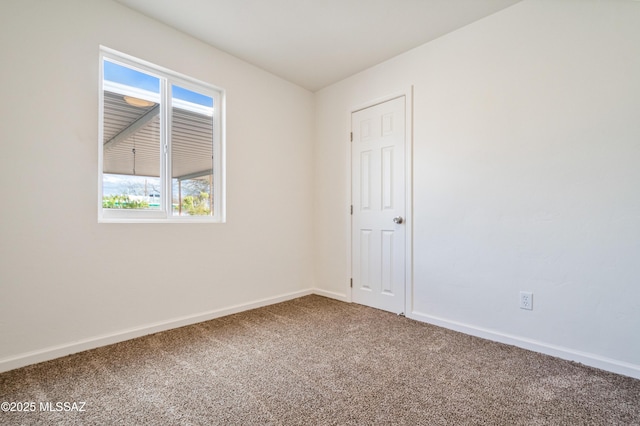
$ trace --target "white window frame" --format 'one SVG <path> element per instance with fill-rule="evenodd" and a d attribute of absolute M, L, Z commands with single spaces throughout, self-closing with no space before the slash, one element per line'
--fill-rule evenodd
<path fill-rule="evenodd" d="M 225 223 L 225 207 L 225 91 L 220 88 L 148 62 L 100 45 L 99 66 L 99 120 L 98 151 L 99 155 L 98 186 L 98 223 Z M 103 208 L 103 149 L 104 127 L 104 64 L 105 60 L 149 74 L 160 79 L 160 95 L 158 99 L 160 106 L 160 145 L 164 148 L 160 154 L 161 158 L 160 172 L 162 205 L 160 210 L 110 209 Z M 213 141 L 213 215 L 201 216 L 173 216 L 171 195 L 172 180 L 170 171 L 171 159 L 171 111 L 169 107 L 172 96 L 171 85 L 177 85 L 183 88 L 212 97 L 214 102 L 213 123 L 214 132 Z"/>

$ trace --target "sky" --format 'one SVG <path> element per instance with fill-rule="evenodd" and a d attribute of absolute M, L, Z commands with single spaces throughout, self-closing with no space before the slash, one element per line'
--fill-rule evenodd
<path fill-rule="evenodd" d="M 103 196 L 124 194 L 135 195 L 145 195 L 145 186 L 147 190 L 146 193 L 158 193 L 161 186 L 160 183 L 160 179 L 156 177 L 138 176 L 123 175 L 103 174 Z"/>
<path fill-rule="evenodd" d="M 156 177 L 142 176 L 121 175 L 103 174 L 103 196 L 119 195 L 140 196 L 145 196 L 154 195 L 159 197 L 161 186 L 160 178 Z M 187 195 L 197 195 L 204 191 L 207 192 L 206 180 L 197 180 L 193 180 L 183 181 L 181 191 L 183 197 Z M 178 180 L 172 179 L 172 196 L 177 199 L 178 189 Z"/>
<path fill-rule="evenodd" d="M 105 60 L 104 63 L 104 79 L 113 82 L 118 83 L 156 93 L 160 93 L 160 79 L 157 77 Z M 191 91 L 176 85 L 172 85 L 172 94 L 174 98 L 213 108 L 213 99 L 208 96 Z"/>

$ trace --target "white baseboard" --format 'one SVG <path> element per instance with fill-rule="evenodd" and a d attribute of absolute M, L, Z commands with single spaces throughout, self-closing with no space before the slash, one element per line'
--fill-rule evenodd
<path fill-rule="evenodd" d="M 202 313 L 150 324 L 78 341 L 49 347 L 40 350 L 24 353 L 11 357 L 0 359 L 0 372 L 3 372 L 37 363 L 147 335 L 209 320 L 302 297 L 307 295 L 314 294 L 345 302 L 350 302 L 346 295 L 315 288 L 304 290 Z M 640 366 L 588 353 L 578 351 L 529 339 L 497 332 L 492 330 L 453 321 L 414 311 L 408 317 L 415 320 L 435 325 L 474 336 L 515 346 L 564 359 L 573 361 L 604 370 L 640 379 Z"/>
<path fill-rule="evenodd" d="M 315 288 L 311 290 L 312 294 L 314 294 L 341 301 L 346 302 L 350 302 L 350 301 L 347 296 L 347 295 L 328 291 L 316 288 Z"/>
<path fill-rule="evenodd" d="M 201 322 L 233 314 L 290 300 L 315 293 L 314 289 L 308 289 L 238 305 L 193 315 L 185 316 L 103 335 L 33 351 L 6 358 L 0 360 L 0 373 L 29 365 L 104 346 L 155 333 Z M 322 294 L 330 298 L 327 294 Z"/>
<path fill-rule="evenodd" d="M 481 338 L 511 345 L 536 352 L 580 363 L 603 370 L 635 378 L 640 380 L 640 366 L 633 364 L 571 349 L 517 336 L 501 333 L 494 330 L 486 329 L 467 324 L 457 322 L 414 311 L 408 317 L 415 320 L 435 325 Z"/>

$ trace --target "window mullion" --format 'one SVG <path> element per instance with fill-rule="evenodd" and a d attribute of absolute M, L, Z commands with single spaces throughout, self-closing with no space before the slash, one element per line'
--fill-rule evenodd
<path fill-rule="evenodd" d="M 225 215 L 223 204 L 224 178 L 224 170 L 222 169 L 224 162 L 225 153 L 223 144 L 213 142 L 213 157 L 212 161 L 214 184 L 214 205 L 217 206 L 214 216 L 216 220 L 223 220 Z M 221 96 L 218 95 L 213 97 L 215 98 L 214 104 L 218 111 L 218 113 L 213 115 L 214 125 L 214 132 L 213 136 L 214 140 L 220 141 L 224 139 L 222 123 L 222 116 L 221 112 L 223 109 Z"/>
<path fill-rule="evenodd" d="M 163 186 L 164 198 L 164 209 L 168 219 L 172 214 L 171 162 L 171 111 L 170 98 L 171 100 L 170 85 L 165 77 L 161 81 L 161 112 L 162 144 L 161 148 L 162 168 L 161 166 L 162 174 L 161 181 Z"/>

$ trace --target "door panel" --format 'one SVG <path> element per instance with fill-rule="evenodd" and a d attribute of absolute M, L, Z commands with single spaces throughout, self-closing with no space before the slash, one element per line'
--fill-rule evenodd
<path fill-rule="evenodd" d="M 354 302 L 398 313 L 404 312 L 405 278 L 405 226 L 403 222 L 395 224 L 394 219 L 405 215 L 405 96 L 398 98 L 352 113 L 352 202 L 353 206 L 352 223 L 352 271 L 353 279 L 352 298 Z"/>

